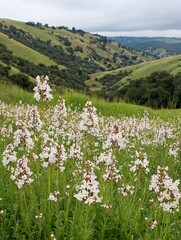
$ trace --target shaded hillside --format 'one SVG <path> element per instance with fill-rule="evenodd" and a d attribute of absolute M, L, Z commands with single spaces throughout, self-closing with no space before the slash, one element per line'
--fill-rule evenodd
<path fill-rule="evenodd" d="M 142 105 L 149 106 L 153 108 L 180 108 L 181 106 L 181 73 L 176 74 L 175 76 L 171 74 L 166 71 L 161 71 L 163 72 L 155 72 L 144 78 L 141 78 L 133 81 L 119 89 L 113 92 L 113 94 L 120 98 L 125 100 L 126 101 Z"/>

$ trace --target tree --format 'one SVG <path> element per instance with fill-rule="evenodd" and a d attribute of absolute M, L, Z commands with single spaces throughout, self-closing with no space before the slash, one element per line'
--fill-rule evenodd
<path fill-rule="evenodd" d="M 72 29 L 72 33 L 76 33 L 76 30 L 74 26 Z"/>

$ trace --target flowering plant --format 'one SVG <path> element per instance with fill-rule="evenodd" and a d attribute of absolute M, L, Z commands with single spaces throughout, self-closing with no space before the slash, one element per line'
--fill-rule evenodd
<path fill-rule="evenodd" d="M 38 84 L 34 87 L 33 91 L 34 89 L 34 98 L 39 102 L 40 100 L 45 101 L 49 101 L 53 98 L 51 93 L 52 91 L 52 90 L 49 85 L 48 83 L 49 79 L 48 76 L 39 76 L 39 74 L 36 78 L 36 83 Z"/>

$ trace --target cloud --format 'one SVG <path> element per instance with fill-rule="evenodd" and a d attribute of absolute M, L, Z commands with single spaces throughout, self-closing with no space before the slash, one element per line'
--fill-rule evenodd
<path fill-rule="evenodd" d="M 97 32 L 110 32 L 133 31 L 142 31 L 153 30 L 157 31 L 174 30 L 181 30 L 181 16 L 180 18 L 181 1 L 177 0 L 99 0 L 50 0 L 33 0 L 29 1 L 21 0 L 13 0 L 9 1 L 5 1 L 0 9 L 0 17 L 15 19 L 25 21 L 29 21 L 29 20 L 42 22 L 57 26 L 64 25 L 70 27 L 80 28 L 86 31 Z"/>

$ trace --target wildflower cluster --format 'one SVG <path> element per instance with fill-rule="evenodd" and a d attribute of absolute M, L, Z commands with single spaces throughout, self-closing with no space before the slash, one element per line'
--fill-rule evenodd
<path fill-rule="evenodd" d="M 110 132 L 105 143 L 105 148 L 114 147 L 118 147 L 120 149 L 125 149 L 126 147 L 126 146 L 128 139 L 127 139 L 125 134 L 122 128 L 120 123 L 117 121 L 115 121 L 111 127 L 110 130 Z"/>
<path fill-rule="evenodd" d="M 36 159 L 36 154 L 32 153 L 32 156 L 30 153 L 32 150 L 34 146 L 34 142 L 32 138 L 31 139 L 31 134 L 29 130 L 28 129 L 27 124 L 21 120 L 16 121 L 16 125 L 19 129 L 15 131 L 13 135 L 13 140 L 14 138 L 13 144 L 8 144 L 5 149 L 3 153 L 3 161 L 2 159 L 3 164 L 6 168 L 11 174 L 10 178 L 13 180 L 19 189 L 28 184 L 32 183 L 33 181 L 32 174 L 33 176 L 33 174 L 28 165 L 29 161 L 27 157 L 28 155 L 35 159 Z M 18 158 L 17 155 L 17 150 L 22 152 L 22 157 Z M 27 152 L 27 155 L 23 154 Z"/>
<path fill-rule="evenodd" d="M 51 89 L 48 83 L 49 79 L 48 76 L 37 76 L 36 79 L 36 84 L 38 84 L 34 87 L 33 91 L 34 89 L 34 98 L 39 102 L 40 100 L 45 101 L 50 101 L 53 97 L 51 93 L 52 90 Z"/>
<path fill-rule="evenodd" d="M 157 221 L 155 220 L 149 222 L 149 226 L 152 230 L 153 229 L 157 226 Z"/>
<path fill-rule="evenodd" d="M 70 149 L 69 158 L 74 160 L 77 161 L 82 161 L 83 157 L 83 152 L 82 154 L 81 148 L 77 141 L 75 141 L 70 147 Z"/>
<path fill-rule="evenodd" d="M 122 176 L 119 174 L 121 167 L 118 169 L 117 170 L 116 165 L 117 164 L 113 163 L 112 164 L 107 166 L 106 168 L 106 172 L 103 176 L 103 178 L 106 182 L 106 180 L 108 181 L 112 181 L 119 182 L 117 181 L 121 180 Z"/>
<path fill-rule="evenodd" d="M 157 134 L 158 141 L 162 143 L 166 143 L 166 140 L 171 138 L 173 136 L 172 129 L 170 128 L 168 123 L 166 122 L 164 122 L 158 131 L 158 136 Z"/>
<path fill-rule="evenodd" d="M 64 99 L 60 98 L 55 106 L 47 106 L 46 110 L 38 106 L 28 106 L 21 103 L 14 106 L 4 104 L 0 101 L 0 133 L 4 136 L 0 139 L 2 154 L 2 165 L 8 171 L 3 171 L 3 176 L 8 175 L 17 187 L 16 191 L 33 182 L 31 192 L 36 195 L 44 181 L 45 183 L 39 196 L 37 206 L 37 213 L 41 210 L 45 211 L 50 208 L 47 216 L 40 214 L 36 216 L 38 223 L 36 227 L 41 224 L 42 219 L 50 223 L 49 232 L 45 235 L 54 239 L 56 232 L 57 238 L 63 237 L 70 238 L 66 234 L 75 218 L 73 202 L 81 202 L 75 207 L 80 206 L 80 213 L 86 207 L 87 212 L 94 210 L 106 213 L 105 224 L 112 216 L 113 211 L 119 213 L 122 209 L 117 209 L 125 204 L 125 209 L 131 203 L 131 211 L 137 211 L 141 219 L 148 215 L 147 227 L 154 230 L 157 225 L 156 219 L 164 227 L 165 217 L 159 219 L 156 212 L 154 200 L 147 201 L 153 194 L 149 190 L 154 190 L 162 210 L 170 213 L 179 211 L 179 201 L 181 197 L 179 190 L 179 180 L 174 182 L 168 175 L 168 168 L 158 167 L 157 174 L 150 176 L 157 163 L 158 158 L 160 163 L 168 164 L 176 170 L 180 169 L 180 127 L 175 128 L 176 124 L 173 120 L 166 123 L 160 119 L 150 119 L 147 110 L 142 117 L 132 116 L 128 117 L 122 116 L 118 119 L 112 116 L 108 117 L 97 115 L 97 111 L 90 101 L 86 103 L 82 113 L 77 109 L 66 108 Z M 3 196 L 4 190 L 0 192 L 3 199 L 0 203 L 0 209 L 7 209 L 3 205 L 7 198 Z M 67 223 L 65 231 L 55 230 L 56 226 Z M 3 179 L 3 188 L 9 185 Z M 26 193 L 23 197 L 28 197 L 28 188 Z M 42 203 L 41 196 L 43 200 L 43 208 L 39 205 Z M 58 203 L 55 207 L 52 201 Z M 163 212 L 159 217 L 165 216 Z M 133 208 L 138 205 L 138 210 Z M 29 205 L 29 199 L 25 205 Z M 66 235 L 60 236 L 60 232 Z M 170 220 L 173 215 L 169 214 Z M 174 217 L 180 215 L 175 213 Z M 51 190 L 54 187 L 57 191 Z M 129 210 L 126 217 L 129 217 Z M 130 216 L 134 219 L 138 217 Z M 33 201 L 36 202 L 36 196 Z M 56 218 L 58 222 L 54 222 Z"/>
<path fill-rule="evenodd" d="M 94 107 L 93 106 L 91 101 L 89 101 L 85 104 L 85 108 L 83 109 L 83 113 L 81 115 L 82 121 L 81 119 L 80 126 L 80 130 L 93 135 L 97 135 L 99 131 L 98 117 L 96 112 L 96 108 Z"/>
<path fill-rule="evenodd" d="M 25 156 L 23 157 L 19 159 L 18 159 L 16 168 L 15 169 L 11 169 L 11 179 L 15 181 L 15 183 L 19 189 L 23 187 L 24 185 L 29 184 L 33 182 L 33 181 L 32 177 L 31 179 L 32 173 L 30 169 L 27 164 L 28 164 L 28 161 L 26 157 Z"/>
<path fill-rule="evenodd" d="M 140 151 L 138 151 L 140 152 L 136 151 L 136 160 L 134 161 L 134 165 L 130 168 L 130 172 L 131 171 L 137 175 L 141 173 L 145 173 L 148 174 L 150 170 L 149 171 L 148 165 L 149 163 L 147 159 L 147 154 Z"/>
<path fill-rule="evenodd" d="M 76 186 L 76 190 L 79 191 L 77 194 L 74 194 L 74 197 L 78 199 L 80 201 L 84 201 L 86 205 L 87 204 L 90 205 L 95 202 L 100 203 L 102 200 L 102 198 L 98 196 L 99 192 L 99 183 L 96 179 L 94 172 L 93 164 L 88 160 L 86 162 L 86 166 L 84 171 L 83 180 L 81 184 Z"/>
<path fill-rule="evenodd" d="M 55 193 L 50 193 L 48 199 L 48 200 L 52 201 L 57 202 L 60 197 L 60 192 L 58 191 L 53 192 Z"/>
<path fill-rule="evenodd" d="M 101 153 L 97 160 L 97 164 L 101 164 L 102 163 L 107 166 L 111 165 L 112 164 L 114 163 L 112 162 L 116 160 L 114 159 L 112 149 L 108 150 L 110 151 L 106 151 L 102 153 Z"/>
<path fill-rule="evenodd" d="M 163 207 L 163 210 L 170 213 L 179 211 L 179 201 L 181 197 L 181 193 L 179 191 L 178 186 L 180 183 L 179 179 L 174 182 L 173 181 L 169 176 L 167 173 L 168 171 L 168 167 L 162 167 L 158 166 L 157 169 L 157 174 L 152 176 L 151 181 L 151 183 L 149 187 L 150 190 L 154 190 L 157 194 L 157 198 L 159 202 L 161 207 Z"/>
<path fill-rule="evenodd" d="M 43 150 L 41 154 L 40 152 L 41 163 L 42 161 L 42 166 L 47 168 L 49 166 L 55 165 L 61 172 L 65 169 L 63 165 L 67 158 L 66 150 L 65 149 L 63 144 L 60 145 L 52 139 L 48 137 L 44 139 L 44 143 L 42 144 L 42 148 Z"/>
<path fill-rule="evenodd" d="M 40 115 L 38 110 L 36 106 L 32 107 L 29 107 L 26 113 L 27 124 L 28 128 L 32 129 L 35 132 L 40 132 L 41 129 L 43 124 L 40 118 Z"/>
<path fill-rule="evenodd" d="M 148 219 L 146 216 L 145 220 L 149 222 L 148 223 L 149 228 L 153 230 L 157 225 L 158 224 L 156 220 L 148 220 Z"/>
<path fill-rule="evenodd" d="M 14 147 L 18 147 L 20 151 L 21 148 L 21 150 L 26 149 L 29 151 L 29 150 L 33 149 L 34 145 L 34 143 L 31 137 L 31 135 L 30 131 L 29 131 L 26 123 L 21 120 L 20 120 L 16 122 L 16 126 L 18 127 L 18 130 L 14 132 Z"/>
<path fill-rule="evenodd" d="M 2 141 L 5 141 L 6 138 L 10 138 L 10 137 L 13 132 L 12 124 L 8 124 L 7 126 L 5 125 L 1 128 L 0 135 L 1 138 L 2 136 Z"/>
<path fill-rule="evenodd" d="M 49 131 L 54 131 L 54 134 L 61 133 L 63 133 L 66 126 L 67 109 L 65 105 L 65 101 L 64 99 L 60 97 L 57 104 L 54 108 L 52 113 L 49 114 L 51 115 L 46 117 L 50 118 L 51 124 L 49 127 Z M 62 131 L 62 132 L 59 131 L 63 130 Z"/>
<path fill-rule="evenodd" d="M 174 142 L 176 143 L 171 144 L 168 154 L 171 156 L 172 156 L 176 159 L 179 155 L 179 153 L 181 150 L 179 146 L 180 143 L 178 142 Z"/>
<path fill-rule="evenodd" d="M 8 144 L 6 147 L 5 151 L 3 153 L 3 158 L 2 160 L 3 166 L 7 168 L 7 170 L 11 171 L 12 167 L 13 168 L 12 164 L 17 162 L 16 150 L 15 152 L 13 144 Z"/>
<path fill-rule="evenodd" d="M 120 191 L 120 192 L 123 196 L 127 196 L 128 194 L 132 195 L 134 193 L 134 189 L 135 187 L 128 184 L 124 184 L 124 182 L 119 189 L 118 187 L 118 191 Z"/>

